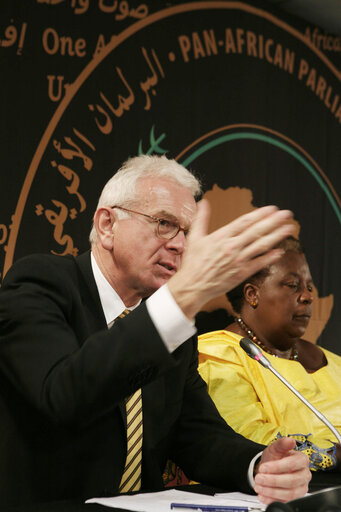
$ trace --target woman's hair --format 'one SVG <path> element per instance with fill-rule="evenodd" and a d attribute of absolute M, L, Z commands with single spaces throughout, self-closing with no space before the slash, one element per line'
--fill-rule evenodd
<path fill-rule="evenodd" d="M 230 291 L 226 293 L 226 295 L 233 309 L 236 313 L 240 313 L 245 299 L 243 290 L 246 283 L 261 284 L 264 280 L 270 273 L 271 265 L 268 265 L 253 275 L 248 278 L 242 283 L 235 288 Z M 284 250 L 285 253 L 291 251 L 300 254 L 305 254 L 304 249 L 300 241 L 291 236 L 289 236 L 276 245 L 276 248 L 280 248 Z"/>
<path fill-rule="evenodd" d="M 148 177 L 162 177 L 176 182 L 190 191 L 195 199 L 201 194 L 201 184 L 197 177 L 191 172 L 174 160 L 170 160 L 165 155 L 157 156 L 141 155 L 127 160 L 122 166 L 109 180 L 104 187 L 98 202 L 97 208 L 104 206 L 119 206 L 132 207 L 136 198 L 136 193 L 138 181 L 143 178 Z M 97 234 L 93 225 L 89 237 L 91 245 L 97 243 Z M 120 217 L 128 216 L 124 211 L 117 211 Z"/>

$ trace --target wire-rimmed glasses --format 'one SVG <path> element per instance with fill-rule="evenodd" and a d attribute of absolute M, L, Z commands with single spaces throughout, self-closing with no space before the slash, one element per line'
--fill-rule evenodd
<path fill-rule="evenodd" d="M 175 237 L 181 229 L 184 233 L 186 237 L 188 233 L 188 229 L 182 227 L 175 221 L 171 221 L 163 218 L 159 218 L 151 215 L 146 214 L 133 210 L 125 208 L 121 206 L 112 206 L 112 208 L 120 209 L 127 212 L 132 213 L 143 216 L 152 220 L 157 223 L 156 232 L 158 237 L 169 240 Z"/>

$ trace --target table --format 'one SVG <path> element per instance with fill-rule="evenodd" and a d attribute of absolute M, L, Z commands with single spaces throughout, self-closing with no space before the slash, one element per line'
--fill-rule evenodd
<path fill-rule="evenodd" d="M 85 504 L 84 502 L 74 501 L 59 501 L 57 502 L 45 503 L 16 507 L 1 507 L 1 512 L 110 512 L 110 510 L 117 512 L 127 512 L 126 509 L 113 509 L 97 504 Z M 330 487 L 341 486 L 341 473 L 321 472 L 314 472 L 309 488 L 309 492 L 313 492 Z M 211 495 L 217 492 L 225 492 L 221 489 L 214 489 L 210 487 L 202 485 L 183 485 L 176 488 L 182 490 Z"/>

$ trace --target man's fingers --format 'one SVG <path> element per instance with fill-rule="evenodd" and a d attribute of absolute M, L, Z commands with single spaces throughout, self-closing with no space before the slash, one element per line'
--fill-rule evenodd
<path fill-rule="evenodd" d="M 309 460 L 306 454 L 300 452 L 290 451 L 288 455 L 276 460 L 269 461 L 259 465 L 258 472 L 256 476 L 259 474 L 267 475 L 268 474 L 274 475 L 275 474 L 279 474 L 292 473 L 308 467 Z"/>
<path fill-rule="evenodd" d="M 262 255 L 257 257 L 250 260 L 246 260 L 247 266 L 241 274 L 241 282 L 248 278 L 248 277 L 253 275 L 265 267 L 274 263 L 281 257 L 282 257 L 284 253 L 282 249 L 273 249 Z"/>
<path fill-rule="evenodd" d="M 247 229 L 256 223 L 272 215 L 278 211 L 277 207 L 273 205 L 269 205 L 267 206 L 261 207 L 239 217 L 221 228 L 220 229 L 228 228 L 224 234 L 225 236 L 234 237 L 239 235 L 243 233 Z"/>
<path fill-rule="evenodd" d="M 253 257 L 265 251 L 277 243 L 284 237 L 293 232 L 294 228 L 292 221 L 292 212 L 288 210 L 278 210 L 274 207 L 274 211 L 267 211 L 267 206 L 258 210 L 262 210 L 266 209 L 267 213 L 264 211 L 262 216 L 252 214 L 260 213 L 256 210 L 250 214 L 240 217 L 231 223 L 224 226 L 213 233 L 214 238 L 238 240 L 239 249 L 248 248 L 252 249 L 247 257 Z M 256 245 L 252 246 L 256 241 Z"/>
<path fill-rule="evenodd" d="M 257 475 L 258 479 L 255 479 L 255 488 L 258 486 L 265 488 L 273 488 L 286 490 L 291 488 L 294 480 L 296 485 L 300 487 L 307 485 L 307 479 L 304 471 L 296 474 L 292 473 L 283 475 Z"/>
<path fill-rule="evenodd" d="M 263 453 L 266 462 L 262 462 L 263 455 L 256 475 L 254 488 L 258 496 L 259 500 L 266 504 L 276 501 L 280 501 L 285 502 L 294 499 L 303 495 L 308 491 L 308 485 L 311 478 L 311 473 L 309 469 L 309 459 L 304 453 L 293 450 L 293 439 L 287 438 L 283 438 L 270 445 Z"/>
<path fill-rule="evenodd" d="M 311 478 L 311 473 L 307 467 L 296 472 L 284 474 L 256 474 L 254 489 L 258 496 L 259 500 L 267 504 L 273 501 L 281 501 L 285 502 L 300 497 L 308 492 L 308 485 Z"/>
<path fill-rule="evenodd" d="M 273 501 L 281 501 L 285 502 L 301 496 L 308 492 L 308 485 L 311 478 L 311 473 L 308 468 L 288 474 L 278 475 L 270 475 L 260 474 L 256 475 L 254 489 L 262 503 L 269 503 Z"/>
<path fill-rule="evenodd" d="M 258 489 L 255 488 L 259 501 L 267 505 L 275 501 L 287 503 L 286 502 L 302 497 L 308 492 L 308 485 L 298 486 L 287 488 L 288 489 L 280 488 L 275 489 L 270 487 L 259 486 Z"/>
<path fill-rule="evenodd" d="M 261 207 L 254 210 L 237 218 L 228 224 L 216 230 L 217 236 L 226 237 L 236 237 L 241 236 L 245 237 L 245 245 L 249 243 L 252 239 L 267 233 L 284 222 L 291 220 L 293 216 L 292 212 L 288 210 L 280 210 L 275 206 L 271 205 L 269 206 Z"/>
<path fill-rule="evenodd" d="M 247 232 L 240 236 L 244 258 L 251 260 L 256 257 L 265 253 L 280 242 L 281 240 L 294 233 L 294 226 L 292 222 L 273 226 L 270 231 L 264 233 L 264 225 L 262 229 L 252 228 Z"/>

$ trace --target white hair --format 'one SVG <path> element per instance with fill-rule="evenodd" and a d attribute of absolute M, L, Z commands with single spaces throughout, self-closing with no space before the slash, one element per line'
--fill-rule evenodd
<path fill-rule="evenodd" d="M 165 155 L 157 156 L 141 155 L 127 160 L 122 166 L 109 180 L 104 187 L 99 199 L 96 210 L 101 207 L 106 206 L 131 206 L 136 200 L 136 194 L 137 184 L 140 179 L 147 177 L 163 177 L 178 183 L 191 192 L 194 198 L 198 197 L 201 193 L 201 184 L 197 177 L 191 172 L 174 160 L 170 160 Z M 97 233 L 93 224 L 89 238 L 91 244 L 97 243 Z M 128 216 L 124 211 L 117 211 L 120 217 Z"/>

